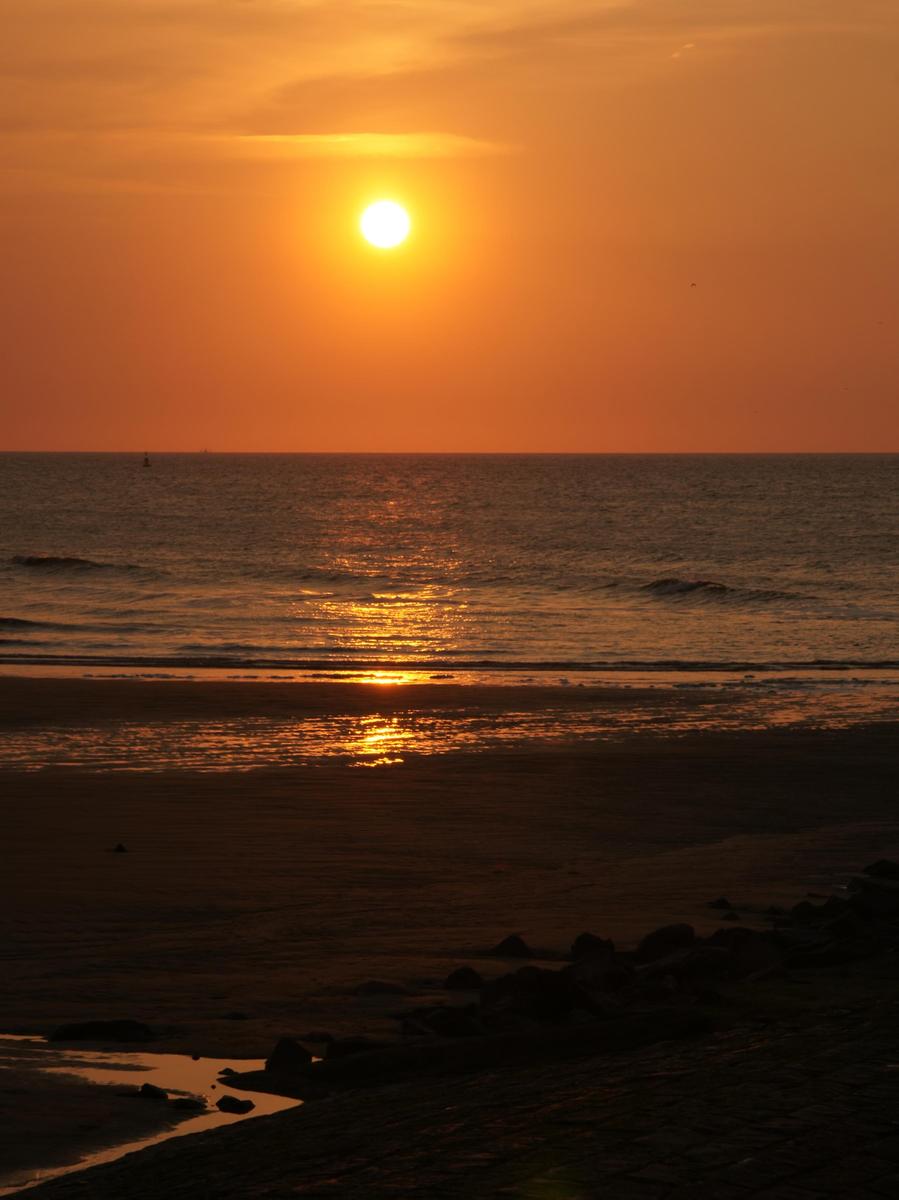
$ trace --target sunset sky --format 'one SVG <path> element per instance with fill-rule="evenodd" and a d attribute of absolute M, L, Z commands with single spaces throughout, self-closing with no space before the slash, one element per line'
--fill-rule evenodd
<path fill-rule="evenodd" d="M 416 0 L 375 2 L 276 0 L 4 0 L 0 121 L 3 290 L 0 449 L 568 451 L 899 450 L 899 4 L 894 0 Z M 413 219 L 412 237 L 395 251 L 374 250 L 358 236 L 361 209 L 382 196 L 403 203 Z"/>

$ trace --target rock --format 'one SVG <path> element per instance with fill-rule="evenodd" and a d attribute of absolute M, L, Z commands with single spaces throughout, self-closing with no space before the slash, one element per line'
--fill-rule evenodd
<path fill-rule="evenodd" d="M 794 921 L 801 924 L 810 925 L 818 924 L 826 915 L 824 911 L 824 905 L 816 905 L 805 899 L 793 906 L 789 914 Z"/>
<path fill-rule="evenodd" d="M 891 918 L 899 915 L 899 882 L 885 876 L 862 876 L 855 879 L 856 890 L 850 902 L 852 909 L 866 916 L 876 918 Z"/>
<path fill-rule="evenodd" d="M 219 1073 L 220 1077 L 231 1076 L 238 1074 L 238 1073 L 233 1067 L 228 1066 L 221 1068 Z"/>
<path fill-rule="evenodd" d="M 892 860 L 882 859 L 871 864 L 863 869 L 863 874 L 872 877 L 899 881 L 899 863 Z"/>
<path fill-rule="evenodd" d="M 480 973 L 470 966 L 461 966 L 449 974 L 442 985 L 445 990 L 477 990 L 483 986 L 484 981 Z"/>
<path fill-rule="evenodd" d="M 205 1111 L 207 1106 L 205 1102 L 201 1098 L 189 1096 L 174 1097 L 170 1102 L 171 1107 L 179 1110 L 192 1111 Z"/>
<path fill-rule="evenodd" d="M 385 1049 L 386 1043 L 365 1036 L 334 1039 L 328 1043 L 325 1056 L 326 1060 L 334 1060 L 348 1057 L 359 1054 Z"/>
<path fill-rule="evenodd" d="M 265 1070 L 270 1073 L 292 1074 L 307 1071 L 313 1057 L 309 1051 L 297 1041 L 288 1037 L 282 1037 L 276 1044 L 271 1053 L 266 1060 Z"/>
<path fill-rule="evenodd" d="M 535 957 L 534 953 L 519 935 L 510 935 L 497 944 L 489 953 L 492 957 L 509 958 L 531 958 Z"/>
<path fill-rule="evenodd" d="M 513 1011 L 522 1016 L 538 1021 L 556 1022 L 566 1020 L 574 1008 L 582 1008 L 594 1014 L 599 1013 L 599 1006 L 593 1001 L 588 992 L 567 969 L 556 971 L 528 965 L 509 975 L 504 976 L 485 986 L 481 995 L 482 1011 Z"/>
<path fill-rule="evenodd" d="M 131 1020 L 94 1020 L 60 1026 L 49 1035 L 49 1041 L 103 1041 L 126 1042 L 147 1042 L 153 1040 L 155 1035 L 151 1028 L 142 1022 Z"/>
<path fill-rule="evenodd" d="M 730 910 L 723 913 L 721 919 L 728 921 L 733 921 L 735 922 L 740 920 L 740 917 L 738 913 L 732 910 Z"/>
<path fill-rule="evenodd" d="M 671 976 L 676 982 L 725 978 L 734 974 L 733 956 L 728 948 L 720 945 L 694 943 L 693 945 L 638 968 L 638 976 L 642 979 Z"/>
<path fill-rule="evenodd" d="M 604 960 L 592 957 L 579 959 L 564 969 L 565 973 L 582 985 L 591 993 L 614 993 L 626 988 L 633 980 L 633 969 L 621 962 Z"/>
<path fill-rule="evenodd" d="M 408 989 L 401 985 L 387 981 L 377 980 L 369 980 L 356 987 L 354 994 L 361 996 L 392 995 L 409 995 Z"/>
<path fill-rule="evenodd" d="M 484 1034 L 484 1028 L 479 1018 L 477 1006 L 473 1004 L 462 1006 L 437 1006 L 430 1009 L 419 1009 L 409 1014 L 404 1022 L 404 1032 L 414 1033 L 420 1030 L 439 1037 L 450 1038 L 478 1036 Z"/>
<path fill-rule="evenodd" d="M 729 910 L 734 907 L 726 897 L 720 897 L 717 899 L 707 903 L 706 907 L 717 910 Z"/>
<path fill-rule="evenodd" d="M 727 950 L 730 956 L 731 971 L 738 978 L 760 977 L 780 969 L 785 961 L 786 953 L 780 937 L 769 931 L 761 932 L 743 927 L 736 927 L 727 929 L 720 929 L 707 940 L 707 945 Z"/>
<path fill-rule="evenodd" d="M 200 1061 L 202 1056 L 197 1052 L 191 1054 L 192 1061 Z"/>
<path fill-rule="evenodd" d="M 254 1102 L 248 1099 L 243 1099 L 227 1094 L 220 1097 L 216 1103 L 216 1107 L 221 1111 L 225 1113 L 240 1114 L 247 1114 L 255 1108 Z"/>
<path fill-rule="evenodd" d="M 150 1083 L 145 1083 L 140 1087 L 138 1095 L 142 1098 L 163 1101 L 168 1101 L 168 1094 L 165 1090 Z"/>
<path fill-rule="evenodd" d="M 789 958 L 789 967 L 794 968 L 837 966 L 854 962 L 875 955 L 882 947 L 878 940 L 872 937 L 862 939 L 835 940 L 820 946 L 814 946 L 800 950 Z"/>
<path fill-rule="evenodd" d="M 614 941 L 606 940 L 592 933 L 585 932 L 578 935 L 574 940 L 570 949 L 570 958 L 575 961 L 585 958 L 601 959 L 610 962 L 614 956 L 615 952 Z"/>
<path fill-rule="evenodd" d="M 119 842 L 114 846 L 113 851 L 115 853 L 124 853 L 128 852 L 126 847 L 123 843 Z"/>
<path fill-rule="evenodd" d="M 682 949 L 689 947 L 695 942 L 695 932 L 692 926 L 685 924 L 675 924 L 660 928 L 650 933 L 643 938 L 637 950 L 637 959 L 642 962 L 650 962 Z"/>

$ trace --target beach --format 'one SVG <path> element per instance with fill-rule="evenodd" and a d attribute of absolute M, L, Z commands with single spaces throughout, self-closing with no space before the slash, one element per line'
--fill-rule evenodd
<path fill-rule="evenodd" d="M 153 729 L 158 747 L 187 736 L 204 745 L 202 729 L 229 721 L 257 737 L 260 720 L 296 723 L 343 720 L 407 723 L 413 714 L 498 725 L 552 709 L 556 725 L 585 713 L 628 715 L 613 733 L 573 742 L 538 740 L 464 751 L 316 758 L 290 766 L 173 770 L 168 758 L 139 770 L 105 770 L 79 765 L 6 769 L 0 782 L 6 814 L 8 864 L 1 907 L 6 983 L 0 998 L 0 1029 L 44 1036 L 65 1022 L 115 1018 L 145 1021 L 156 1033 L 153 1050 L 259 1059 L 285 1034 L 324 1050 L 323 1038 L 363 1035 L 391 1045 L 400 1037 L 396 1011 L 440 1000 L 443 979 L 458 966 L 473 965 L 489 982 L 511 969 L 491 948 L 510 934 L 520 934 L 542 965 L 558 970 L 577 934 L 589 930 L 629 950 L 652 928 L 680 921 L 709 936 L 722 922 L 710 902 L 726 894 L 745 927 L 770 928 L 768 909 L 830 894 L 866 862 L 899 854 L 894 805 L 899 773 L 895 724 L 884 721 L 837 728 L 725 729 L 736 698 L 715 689 L 533 688 L 235 682 L 7 678 L 0 682 L 0 723 L 8 743 L 37 756 L 45 745 L 92 744 Z M 161 1176 L 129 1173 L 130 1158 L 103 1168 L 110 1195 L 137 1197 L 153 1185 L 177 1195 L 169 1169 L 244 1189 L 248 1177 L 214 1168 L 229 1146 L 238 1146 L 255 1180 L 268 1148 L 278 1145 L 282 1172 L 297 1169 L 286 1147 L 333 1142 L 327 1102 L 312 1115 L 307 1135 L 302 1111 L 147 1151 Z M 33 1166 L 67 1159 L 117 1140 L 117 1123 L 104 1118 L 110 1101 L 95 1093 L 96 1122 L 65 1122 L 66 1090 L 57 1106 L 45 1086 L 17 1077 L 4 1083 L 35 1095 L 15 1119 Z M 390 1090 L 390 1102 L 426 1138 L 439 1088 L 412 1079 Z M 490 1104 L 549 1088 L 549 1076 L 512 1067 L 485 1084 Z M 357 1153 L 376 1157 L 383 1121 L 378 1099 L 345 1097 L 362 1129 Z M 776 990 L 740 1009 L 809 1005 L 808 990 L 784 997 Z M 483 1152 L 469 1098 L 465 1103 L 466 1160 Z M 41 1187 L 87 1196 L 79 1174 Z M 553 1087 L 570 1090 L 572 1065 L 552 1074 Z M 133 1114 L 149 1135 L 159 1113 Z M 373 1195 L 399 1195 L 392 1175 Z M 423 1196 L 440 1194 L 422 1166 Z M 40 1113 L 50 1107 L 63 1116 L 47 1127 Z M 660 712 L 678 720 L 649 733 Z M 511 1138 L 522 1114 L 494 1134 Z M 465 1168 L 463 1194 L 478 1193 Z M 882 998 L 880 982 L 859 994 Z"/>
<path fill-rule="evenodd" d="M 894 806 L 897 777 L 896 729 L 886 724 L 823 732 L 808 730 L 620 738 L 574 749 L 546 744 L 500 752 L 412 757 L 395 765 L 367 768 L 321 763 L 298 768 L 215 773 L 54 771 L 6 772 L 2 782 L 9 849 L 2 908 L 8 984 L 0 998 L 0 1022 L 7 1031 L 42 1032 L 64 1021 L 111 1015 L 134 1017 L 165 1028 L 166 1048 L 265 1055 L 275 1037 L 311 1029 L 384 1034 L 396 998 L 355 996 L 355 988 L 371 979 L 393 981 L 412 993 L 516 931 L 550 955 L 560 955 L 585 928 L 628 946 L 653 925 L 682 920 L 711 930 L 717 917 L 705 904 L 724 892 L 747 920 L 756 908 L 826 891 L 862 863 L 899 852 Z M 290 706 L 300 711 L 409 707 L 410 689 L 78 681 L 9 679 L 0 686 L 0 710 L 5 729 L 123 720 L 151 721 L 187 711 L 199 716 Z M 565 692 L 568 704 L 653 704 L 653 695 L 590 696 Z M 509 690 L 493 689 L 466 699 L 501 719 Z M 430 706 L 458 705 L 458 696 L 433 686 L 413 695 Z M 515 688 L 514 706 L 543 703 L 546 697 Z M 683 705 L 704 703 L 686 692 Z"/>

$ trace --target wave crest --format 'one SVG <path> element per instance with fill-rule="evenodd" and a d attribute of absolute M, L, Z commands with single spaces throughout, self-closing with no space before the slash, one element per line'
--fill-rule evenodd
<path fill-rule="evenodd" d="M 115 570 L 133 571 L 141 569 L 131 564 L 116 564 L 99 562 L 92 560 L 71 556 L 14 555 L 7 561 L 13 565 L 33 569 L 52 571 L 68 571 Z"/>
<path fill-rule="evenodd" d="M 771 603 L 797 601 L 808 599 L 795 593 L 774 589 L 758 589 L 733 587 L 713 580 L 692 580 L 673 577 L 664 577 L 640 586 L 640 590 L 655 596 L 680 598 L 690 596 L 705 599 L 733 600 L 739 602 L 762 603 Z"/>

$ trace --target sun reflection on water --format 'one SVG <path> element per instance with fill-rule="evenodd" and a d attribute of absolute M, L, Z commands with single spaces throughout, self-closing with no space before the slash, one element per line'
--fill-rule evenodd
<path fill-rule="evenodd" d="M 623 692 L 620 702 L 592 702 L 584 693 L 568 692 L 579 697 L 576 704 L 562 702 L 494 711 L 463 703 L 429 708 L 418 705 L 387 714 L 377 713 L 225 718 L 142 722 L 125 720 L 96 725 L 24 727 L 5 729 L 0 768 L 31 771 L 57 767 L 116 772 L 174 770 L 218 772 L 340 763 L 356 767 L 398 766 L 410 757 L 524 748 L 585 747 L 632 736 L 679 737 L 706 729 L 720 732 L 785 728 L 841 728 L 868 720 L 895 720 L 899 703 L 896 688 L 789 690 L 777 693 L 761 685 L 727 693 L 722 689 L 661 690 L 632 703 Z M 369 681 L 388 685 L 404 681 L 402 673 L 372 672 Z"/>

